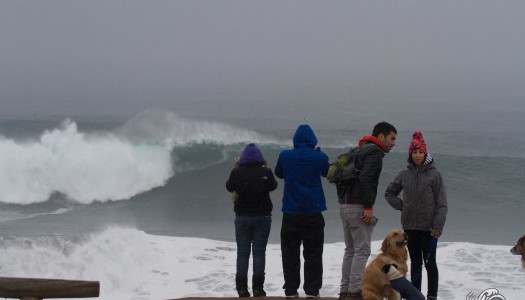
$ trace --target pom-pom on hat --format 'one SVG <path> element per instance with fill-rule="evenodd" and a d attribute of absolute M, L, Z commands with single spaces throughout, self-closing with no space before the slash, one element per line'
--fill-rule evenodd
<path fill-rule="evenodd" d="M 416 131 L 416 132 L 413 133 L 413 139 L 409 146 L 409 157 L 415 149 L 419 149 L 423 151 L 426 155 L 427 153 L 427 149 L 425 141 L 421 132 Z"/>

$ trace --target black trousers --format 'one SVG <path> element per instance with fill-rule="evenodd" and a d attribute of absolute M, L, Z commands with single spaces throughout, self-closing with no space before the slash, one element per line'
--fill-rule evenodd
<path fill-rule="evenodd" d="M 433 237 L 431 236 L 429 231 L 405 230 L 408 236 L 408 249 L 411 262 L 411 282 L 417 289 L 421 291 L 422 279 L 422 267 L 425 266 L 427 275 L 428 287 L 427 295 L 437 297 L 438 289 L 439 274 L 436 259 L 436 244 Z"/>
<path fill-rule="evenodd" d="M 284 214 L 281 229 L 281 244 L 282 258 L 284 278 L 285 282 L 283 288 L 290 292 L 296 292 L 300 284 L 300 251 L 301 243 L 303 246 L 304 270 L 304 290 L 307 295 L 317 295 L 322 286 L 323 266 L 322 260 L 324 241 L 324 229 L 325 223 L 322 213 L 317 214 L 299 215 Z"/>

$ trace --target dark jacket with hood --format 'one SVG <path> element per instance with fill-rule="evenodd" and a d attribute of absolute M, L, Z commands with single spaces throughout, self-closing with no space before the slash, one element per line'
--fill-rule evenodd
<path fill-rule="evenodd" d="M 382 145 L 376 137 L 372 136 L 364 136 L 359 142 L 359 146 L 361 147 L 356 156 L 356 168 L 360 170 L 357 179 L 346 185 L 338 185 L 337 188 L 339 203 L 361 204 L 366 208 L 372 208 L 375 202 L 380 174 L 382 170 L 382 161 L 385 154 Z"/>
<path fill-rule="evenodd" d="M 270 216 L 273 207 L 269 193 L 277 188 L 278 184 L 271 170 L 263 165 L 265 164 L 262 154 L 255 144 L 248 144 L 245 148 L 239 159 L 238 166 L 231 171 L 229 178 L 226 183 L 226 189 L 230 192 L 236 192 L 239 198 L 234 203 L 234 210 L 237 216 Z"/>
<path fill-rule="evenodd" d="M 436 230 L 441 234 L 444 226 L 448 209 L 447 204 L 446 189 L 442 175 L 437 170 L 432 164 L 429 165 L 423 164 L 417 167 L 413 164 L 409 164 L 406 170 L 400 172 L 388 186 L 385 193 L 385 197 L 388 202 L 393 208 L 401 211 L 401 221 L 403 229 L 408 230 L 416 230 L 427 231 Z M 403 191 L 402 200 L 398 195 Z"/>
<path fill-rule="evenodd" d="M 328 156 L 318 149 L 314 149 L 317 144 L 317 139 L 311 127 L 307 125 L 300 125 L 295 132 L 293 139 L 294 149 L 290 150 L 285 150 L 280 153 L 275 169 L 276 176 L 284 180 L 285 184 L 284 188 L 282 212 L 288 214 L 310 214 L 319 213 L 327 209 L 324 193 L 321 180 L 321 176 L 326 177 L 329 166 Z"/>

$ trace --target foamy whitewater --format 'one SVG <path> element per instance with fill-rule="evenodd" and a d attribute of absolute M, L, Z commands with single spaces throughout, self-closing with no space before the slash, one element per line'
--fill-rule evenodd
<path fill-rule="evenodd" d="M 234 285 L 236 254 L 231 197 L 224 187 L 233 160 L 250 141 L 260 146 L 270 167 L 274 166 L 280 151 L 291 147 L 291 138 L 298 124 L 285 115 L 254 115 L 243 119 L 224 115 L 183 116 L 166 110 L 150 109 L 126 121 L 74 120 L 0 120 L 0 276 L 101 281 L 101 299 L 145 299 L 150 300 L 197 296 L 236 296 Z M 496 117 L 499 131 L 496 135 L 488 124 L 484 127 L 485 111 L 469 117 L 476 121 L 459 131 L 450 123 L 440 123 L 444 115 L 434 112 L 430 115 L 418 114 L 431 128 L 421 128 L 438 168 L 444 175 L 447 186 L 449 209 L 444 233 L 438 245 L 438 265 L 440 269 L 440 299 L 491 299 L 480 294 L 498 294 L 508 299 L 522 299 L 525 294 L 525 272 L 521 270 L 520 257 L 509 254 L 510 249 L 523 232 L 525 160 L 523 137 L 512 134 L 521 127 L 524 111 Z M 389 111 L 389 120 L 398 127 L 399 146 L 385 157 L 374 213 L 380 220 L 374 231 L 371 260 L 378 254 L 380 242 L 389 230 L 400 227 L 399 214 L 387 204 L 382 195 L 387 185 L 406 165 L 406 149 L 413 129 L 403 114 Z M 328 208 L 326 212 L 323 296 L 336 297 L 339 291 L 340 271 L 343 253 L 342 232 L 334 186 L 323 181 Z M 329 118 L 311 121 L 322 148 L 332 159 L 356 143 L 361 136 L 369 134 L 373 125 L 365 108 L 361 112 L 353 107 L 351 123 L 342 125 Z M 274 204 L 272 229 L 267 254 L 267 280 L 265 286 L 269 296 L 283 296 L 283 283 L 279 239 L 281 201 L 283 182 L 279 179 L 279 188 L 270 194 Z M 495 152 L 494 145 L 509 145 Z"/>
<path fill-rule="evenodd" d="M 171 113 L 151 110 L 137 116 L 129 121 L 116 132 L 95 133 L 87 134 L 78 131 L 77 124 L 69 119 L 65 120 L 59 128 L 46 131 L 36 140 L 20 142 L 12 139 L 0 138 L 0 189 L 1 201 L 5 203 L 28 204 L 47 201 L 54 192 L 63 193 L 68 199 L 84 204 L 100 201 L 118 200 L 127 199 L 137 194 L 165 184 L 168 179 L 174 175 L 170 154 L 174 147 L 202 143 L 239 143 L 253 141 L 267 143 L 271 143 L 253 131 L 238 129 L 223 123 L 187 120 Z"/>
<path fill-rule="evenodd" d="M 149 235 L 135 229 L 111 228 L 99 233 L 78 237 L 73 240 L 59 236 L 11 241 L 1 240 L 0 272 L 3 276 L 57 278 L 84 280 L 99 280 L 101 284 L 101 299 L 164 299 L 201 296 L 205 297 L 236 296 L 234 288 L 236 249 L 236 243 L 197 238 L 187 238 Z M 525 272 L 521 269 L 519 256 L 510 255 L 510 245 L 488 245 L 442 242 L 438 248 L 438 263 L 440 270 L 440 289 L 439 294 L 441 299 L 476 299 L 486 289 L 495 289 L 508 300 L 522 299 L 525 294 L 524 278 Z M 337 297 L 339 291 L 340 269 L 344 243 L 325 244 L 323 286 L 321 296 Z M 283 278 L 279 244 L 269 244 L 267 250 L 266 282 L 265 286 L 268 296 L 283 296 Z M 379 253 L 380 241 L 373 241 L 371 260 Z M 426 289 L 426 281 L 423 281 L 423 293 Z"/>

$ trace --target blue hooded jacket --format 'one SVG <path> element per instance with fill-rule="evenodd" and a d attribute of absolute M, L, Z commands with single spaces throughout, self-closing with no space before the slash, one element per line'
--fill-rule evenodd
<path fill-rule="evenodd" d="M 329 160 L 326 154 L 317 149 L 314 149 L 317 144 L 317 139 L 311 127 L 303 124 L 298 127 L 293 138 L 294 149 L 290 150 L 285 150 L 280 153 L 275 169 L 275 175 L 279 178 L 284 179 L 283 205 L 282 212 L 288 214 L 312 214 L 321 212 L 327 209 L 324 193 L 321 180 L 321 176 L 326 177 L 329 167 Z"/>

